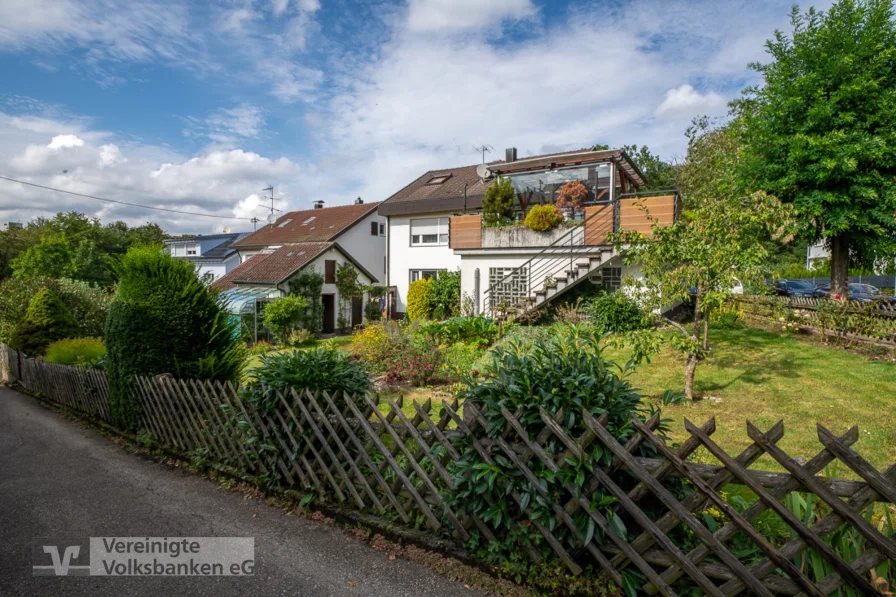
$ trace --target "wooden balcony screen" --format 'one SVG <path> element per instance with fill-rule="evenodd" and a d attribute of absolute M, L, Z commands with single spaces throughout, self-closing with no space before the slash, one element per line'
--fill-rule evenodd
<path fill-rule="evenodd" d="M 633 230 L 651 236 L 651 227 L 653 220 L 658 220 L 659 224 L 663 226 L 672 224 L 675 220 L 675 195 L 669 195 L 652 197 L 619 199 L 620 211 L 619 227 L 623 230 Z"/>
<path fill-rule="evenodd" d="M 598 246 L 607 244 L 607 236 L 613 232 L 613 208 L 612 204 L 585 206 L 585 221 L 584 244 L 587 246 Z"/>
<path fill-rule="evenodd" d="M 451 217 L 449 221 L 449 247 L 452 249 L 476 249 L 482 247 L 481 216 L 477 214 L 475 215 L 463 215 Z"/>

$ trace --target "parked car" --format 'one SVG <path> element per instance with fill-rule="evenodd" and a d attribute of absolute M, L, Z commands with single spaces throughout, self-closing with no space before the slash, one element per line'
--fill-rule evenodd
<path fill-rule="evenodd" d="M 819 290 L 817 286 L 809 281 L 801 280 L 792 280 L 780 279 L 775 282 L 774 288 L 775 294 L 779 296 L 800 297 L 806 297 L 815 298 L 819 297 Z"/>
<path fill-rule="evenodd" d="M 885 295 L 876 287 L 872 285 L 863 283 L 850 283 L 847 285 L 848 291 L 848 299 L 860 302 L 875 302 L 896 303 L 896 297 Z M 838 299 L 838 296 L 832 296 L 829 282 L 819 286 L 819 288 L 828 298 Z"/>

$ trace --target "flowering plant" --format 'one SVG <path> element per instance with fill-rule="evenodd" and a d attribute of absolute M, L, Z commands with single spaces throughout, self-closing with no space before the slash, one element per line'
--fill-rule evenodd
<path fill-rule="evenodd" d="M 436 345 L 427 345 L 423 346 L 410 346 L 391 360 L 386 377 L 387 382 L 405 381 L 415 386 L 422 386 L 430 384 L 434 381 L 442 367 L 444 358 L 441 350 Z"/>

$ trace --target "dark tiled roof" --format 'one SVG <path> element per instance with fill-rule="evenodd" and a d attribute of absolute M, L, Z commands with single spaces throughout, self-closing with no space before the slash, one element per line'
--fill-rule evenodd
<path fill-rule="evenodd" d="M 249 234 L 249 233 L 228 234 L 228 239 L 198 257 L 193 261 L 221 261 L 233 255 L 237 251 L 232 246 L 235 242 Z"/>
<path fill-rule="evenodd" d="M 361 219 L 378 208 L 379 203 L 365 203 L 289 212 L 283 215 L 272 225 L 267 225 L 233 244 L 235 248 L 261 247 L 289 243 L 322 242 L 333 240 Z"/>
<path fill-rule="evenodd" d="M 411 206 L 397 205 L 416 201 L 426 202 L 429 207 L 424 209 L 422 204 L 419 211 L 433 211 L 458 209 L 462 206 L 465 186 L 467 206 L 471 208 L 479 207 L 486 188 L 492 181 L 482 181 L 477 173 L 478 164 L 474 165 L 428 171 L 384 201 L 380 213 L 384 215 L 390 215 L 394 213 L 410 213 L 416 210 Z M 620 150 L 591 151 L 587 149 L 569 151 L 519 158 L 515 162 L 494 161 L 487 164 L 492 172 L 508 172 L 541 167 L 554 163 L 559 165 L 615 159 L 621 159 L 620 164 L 635 180 L 643 182 L 642 177 L 626 154 Z M 451 176 L 441 184 L 427 184 L 430 180 L 443 176 Z"/>
<path fill-rule="evenodd" d="M 230 272 L 213 283 L 212 287 L 223 291 L 234 287 L 238 283 L 275 285 L 282 282 L 330 247 L 334 245 L 331 241 L 320 243 L 301 243 L 285 245 L 271 252 L 262 252 L 251 257 Z"/>

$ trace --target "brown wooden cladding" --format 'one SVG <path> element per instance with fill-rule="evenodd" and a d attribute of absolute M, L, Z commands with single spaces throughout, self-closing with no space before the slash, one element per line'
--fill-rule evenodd
<path fill-rule="evenodd" d="M 481 215 L 463 215 L 451 217 L 449 223 L 449 247 L 453 249 L 472 249 L 481 248 L 482 243 L 481 220 Z"/>
<path fill-rule="evenodd" d="M 585 225 L 584 244 L 588 246 L 597 246 L 607 244 L 607 237 L 613 230 L 614 217 L 613 216 L 613 206 L 610 204 L 603 205 L 585 206 Z"/>
<path fill-rule="evenodd" d="M 675 195 L 669 195 L 652 197 L 623 199 L 619 200 L 620 210 L 620 229 L 638 231 L 650 237 L 652 222 L 656 219 L 660 225 L 666 226 L 675 222 Z"/>

